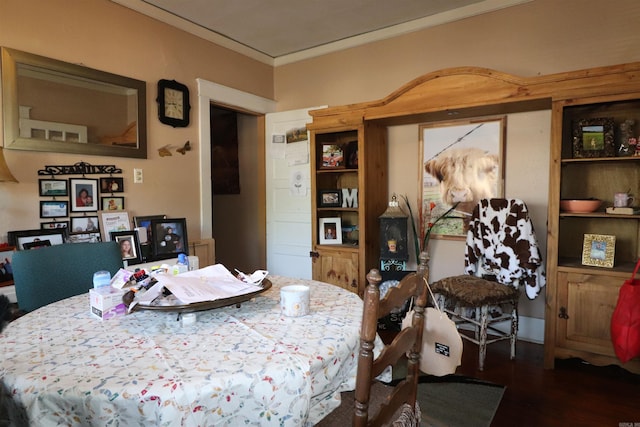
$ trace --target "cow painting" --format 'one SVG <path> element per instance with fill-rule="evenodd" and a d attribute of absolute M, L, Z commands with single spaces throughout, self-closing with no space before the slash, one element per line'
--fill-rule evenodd
<path fill-rule="evenodd" d="M 468 148 L 452 148 L 444 151 L 432 159 L 427 160 L 424 165 L 425 171 L 439 181 L 441 200 L 448 205 L 458 204 L 456 211 L 470 214 L 480 199 L 493 197 L 497 197 L 498 185 L 498 178 L 499 158 L 497 154 L 492 154 L 478 148 L 472 147 Z"/>

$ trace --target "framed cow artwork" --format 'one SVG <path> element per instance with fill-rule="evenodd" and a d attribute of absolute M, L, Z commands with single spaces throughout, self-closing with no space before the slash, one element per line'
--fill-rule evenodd
<path fill-rule="evenodd" d="M 421 171 L 420 192 L 420 231 L 422 237 L 431 227 L 430 238 L 462 240 L 465 238 L 470 217 L 479 199 L 504 196 L 504 151 L 506 128 L 506 116 L 488 118 L 424 124 L 419 126 Z M 437 220 L 445 214 L 444 218 Z M 447 213 L 454 206 L 453 210 Z"/>

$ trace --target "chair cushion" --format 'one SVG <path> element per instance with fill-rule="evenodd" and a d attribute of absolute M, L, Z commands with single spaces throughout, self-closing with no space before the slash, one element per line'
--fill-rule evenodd
<path fill-rule="evenodd" d="M 476 307 L 489 304 L 490 305 L 499 304 L 513 301 L 518 299 L 519 295 L 519 291 L 512 286 L 503 284 L 478 277 L 469 275 L 461 275 L 444 278 L 430 284 L 432 291 L 443 295 L 447 298 L 453 299 L 462 304 L 468 306 Z"/>

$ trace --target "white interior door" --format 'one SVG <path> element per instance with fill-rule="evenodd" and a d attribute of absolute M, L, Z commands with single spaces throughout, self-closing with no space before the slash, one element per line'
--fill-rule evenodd
<path fill-rule="evenodd" d="M 266 169 L 266 214 L 267 270 L 272 274 L 308 279 L 312 278 L 312 267 L 309 253 L 311 249 L 311 211 L 309 142 L 306 130 L 301 133 L 307 123 L 312 120 L 307 111 L 323 107 L 310 108 L 267 114 L 265 119 Z"/>

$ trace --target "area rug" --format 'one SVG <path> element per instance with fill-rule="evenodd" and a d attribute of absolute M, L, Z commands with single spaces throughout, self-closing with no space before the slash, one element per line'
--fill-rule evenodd
<path fill-rule="evenodd" d="M 490 426 L 492 420 L 499 405 L 505 390 L 504 386 L 458 375 L 449 375 L 442 377 L 423 375 L 420 379 L 418 398 L 422 412 L 422 427 L 473 427 Z M 353 411 L 354 392 L 343 392 L 341 406 L 324 418 L 317 426 L 322 427 L 342 427 L 350 425 Z M 389 388 L 381 383 L 374 385 L 372 399 L 378 400 L 385 396 Z"/>

